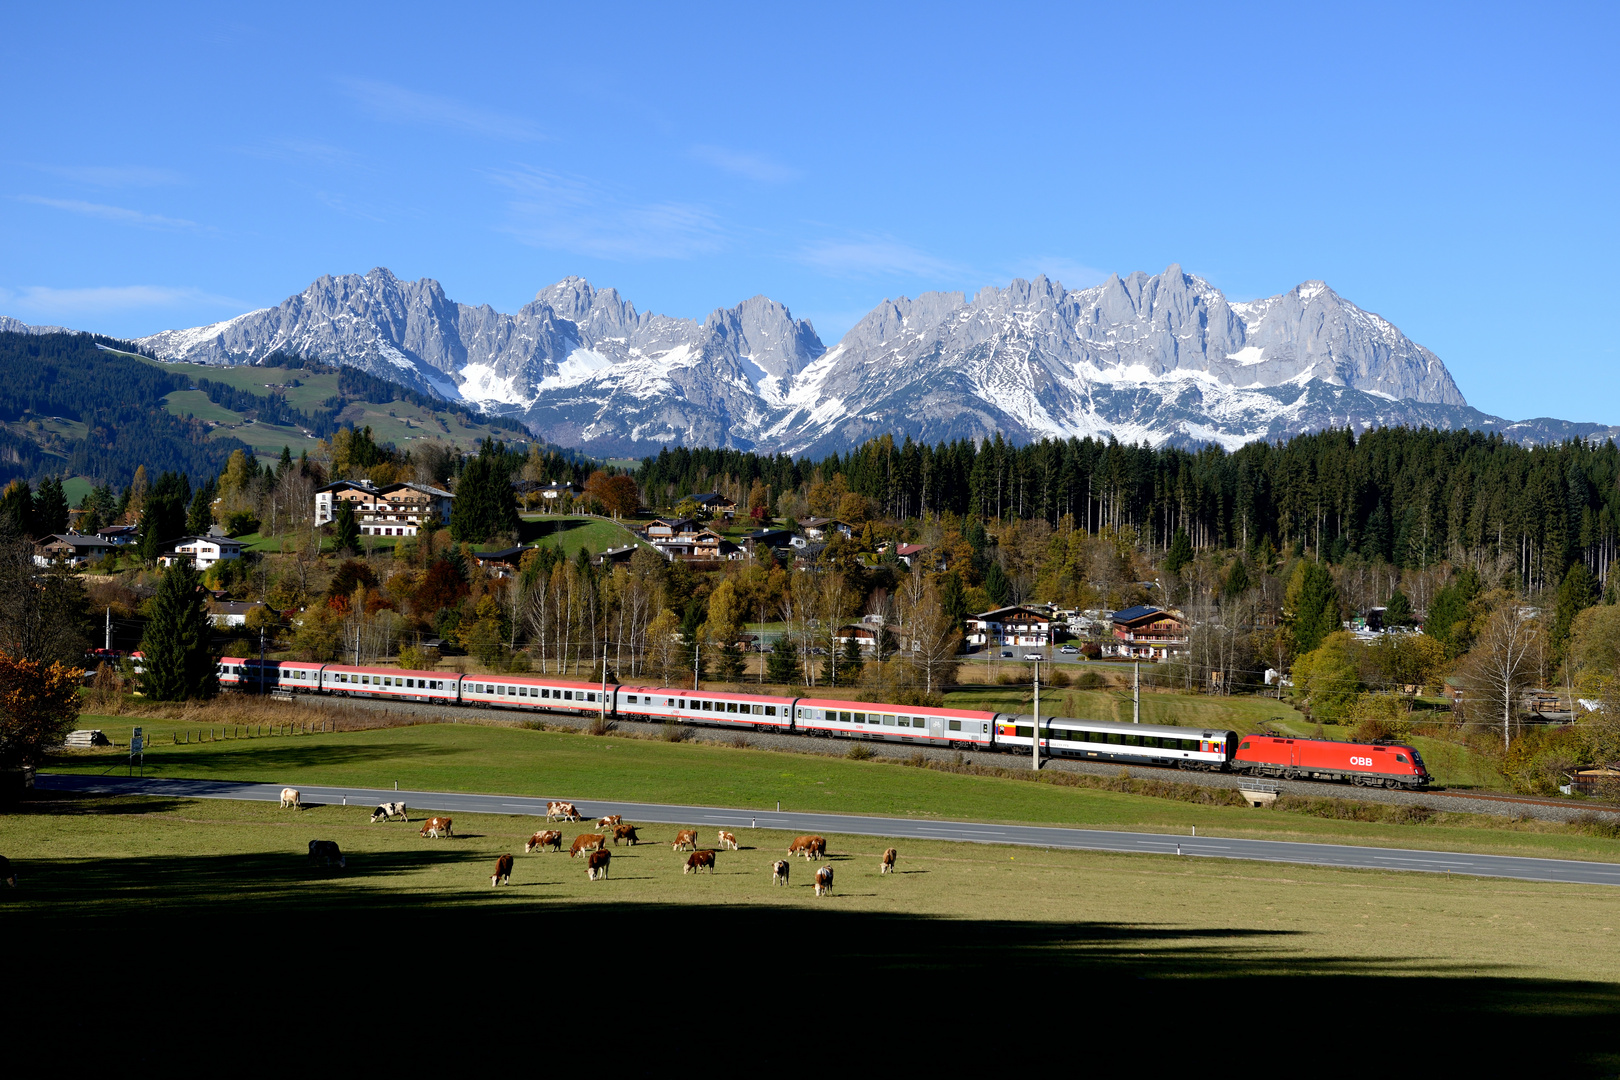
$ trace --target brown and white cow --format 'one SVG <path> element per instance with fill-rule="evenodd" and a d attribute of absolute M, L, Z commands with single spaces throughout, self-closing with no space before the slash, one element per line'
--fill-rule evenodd
<path fill-rule="evenodd" d="M 772 877 L 773 885 L 781 885 L 785 886 L 789 884 L 790 864 L 788 860 L 784 859 L 776 861 L 773 865 L 773 872 Z"/>
<path fill-rule="evenodd" d="M 606 877 L 611 859 L 611 852 L 606 850 L 592 851 L 588 856 L 587 871 L 588 880 L 595 880 Z"/>
<path fill-rule="evenodd" d="M 495 870 L 491 880 L 492 887 L 498 884 L 508 884 L 515 860 L 511 854 L 503 854 L 498 858 Z"/>
<path fill-rule="evenodd" d="M 739 850 L 739 846 L 734 834 L 726 831 L 722 830 L 718 832 L 718 846 L 723 849 L 728 848 L 734 851 Z"/>
<path fill-rule="evenodd" d="M 402 802 L 386 802 L 378 805 L 371 816 L 371 823 L 392 820 L 397 817 L 407 822 L 409 821 L 406 804 Z"/>
<path fill-rule="evenodd" d="M 420 831 L 420 835 L 425 838 L 453 837 L 451 817 L 434 816 L 427 819 Z"/>
<path fill-rule="evenodd" d="M 312 866 L 318 862 L 327 867 L 331 867 L 334 863 L 340 868 L 346 867 L 346 859 L 343 855 L 337 843 L 329 840 L 311 840 L 308 845 L 309 859 Z"/>
<path fill-rule="evenodd" d="M 613 833 L 613 843 L 617 845 L 622 840 L 628 843 L 632 846 L 636 846 L 640 842 L 635 825 L 621 823 L 614 826 Z"/>
<path fill-rule="evenodd" d="M 897 858 L 897 850 L 891 847 L 885 850 L 881 858 L 880 865 L 880 874 L 888 874 L 894 871 Z"/>
<path fill-rule="evenodd" d="M 540 848 L 549 847 L 556 851 L 560 851 L 563 835 L 560 831 L 546 830 L 534 834 L 527 842 L 525 848 L 526 853 L 531 853 Z"/>
<path fill-rule="evenodd" d="M 580 821 L 584 819 L 573 803 L 564 801 L 548 801 L 547 821 L 549 822 L 555 818 L 566 821 Z"/>
<path fill-rule="evenodd" d="M 689 847 L 696 851 L 697 831 L 693 830 L 682 830 L 677 833 L 677 837 L 672 846 L 672 850 L 681 850 Z"/>
<path fill-rule="evenodd" d="M 808 859 L 818 859 L 825 854 L 826 846 L 826 840 L 819 836 L 801 836 L 794 839 L 791 843 L 787 853 L 791 855 L 798 854 Z"/>
<path fill-rule="evenodd" d="M 0 880 L 4 880 L 9 887 L 15 888 L 17 883 L 17 877 L 8 859 L 4 856 L 0 856 Z"/>
<path fill-rule="evenodd" d="M 610 831 L 622 823 L 622 815 L 612 815 L 599 818 L 597 821 L 595 827 L 604 831 Z"/>
<path fill-rule="evenodd" d="M 823 866 L 816 871 L 815 878 L 815 896 L 831 895 L 834 872 L 832 866 Z"/>
<path fill-rule="evenodd" d="M 295 808 L 302 809 L 301 798 L 301 793 L 297 790 L 289 787 L 282 790 L 280 798 L 280 807 L 284 809 L 289 808 Z"/>
<path fill-rule="evenodd" d="M 716 852 L 712 850 L 704 850 L 696 850 L 691 853 L 683 870 L 683 875 L 687 873 L 696 873 L 706 866 L 712 875 L 715 869 Z"/>
<path fill-rule="evenodd" d="M 577 857 L 581 852 L 598 851 L 605 849 L 607 845 L 607 837 L 600 834 L 581 834 L 574 839 L 570 851 L 570 857 Z"/>

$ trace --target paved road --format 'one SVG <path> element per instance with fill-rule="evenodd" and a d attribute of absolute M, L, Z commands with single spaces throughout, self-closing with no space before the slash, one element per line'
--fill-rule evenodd
<path fill-rule="evenodd" d="M 606 801 L 578 801 L 581 812 L 593 817 L 619 814 L 631 821 L 734 829 L 755 827 L 794 832 L 856 835 L 1121 852 L 1239 859 L 1339 867 L 1450 873 L 1562 883 L 1620 885 L 1620 864 L 1338 845 L 857 816 Z M 299 784 L 304 803 L 370 805 L 400 799 L 416 810 L 544 816 L 547 798 L 324 786 Z M 281 785 L 170 779 L 134 779 L 66 774 L 40 774 L 35 783 L 40 789 L 104 794 L 279 801 Z"/>

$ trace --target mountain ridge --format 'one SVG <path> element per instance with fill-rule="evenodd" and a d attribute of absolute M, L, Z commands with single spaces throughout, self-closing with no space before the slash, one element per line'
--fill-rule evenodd
<path fill-rule="evenodd" d="M 1511 432 L 1538 441 L 1557 431 L 1606 433 L 1620 429 L 1543 420 L 1515 423 L 1471 409 L 1440 357 L 1315 279 L 1273 297 L 1231 303 L 1209 282 L 1173 264 L 1160 274 L 1117 274 L 1089 289 L 1071 290 L 1044 276 L 966 292 L 932 292 L 882 301 L 830 348 L 784 305 L 761 294 L 697 320 L 640 311 L 616 291 L 572 276 L 536 291 L 534 299 L 512 314 L 455 302 L 433 278 L 404 281 L 380 266 L 363 275 L 324 276 L 281 304 L 207 326 L 152 334 L 139 342 L 163 358 L 216 363 L 254 362 L 278 350 L 336 360 L 424 391 L 518 417 L 538 436 L 598 453 L 636 454 L 676 443 L 801 453 L 845 449 L 884 430 L 934 441 L 1002 432 L 1017 440 L 1088 435 L 1158 443 L 1237 445 L 1332 426 L 1359 428 L 1399 423 Z"/>

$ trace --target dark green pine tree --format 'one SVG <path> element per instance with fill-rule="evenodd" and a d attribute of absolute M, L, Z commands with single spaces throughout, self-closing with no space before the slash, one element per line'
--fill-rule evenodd
<path fill-rule="evenodd" d="M 1238 598 L 1253 587 L 1243 559 L 1240 555 L 1233 563 L 1227 574 L 1223 588 L 1223 595 L 1230 598 Z"/>
<path fill-rule="evenodd" d="M 1303 654 L 1316 649 L 1327 636 L 1340 628 L 1339 597 L 1331 574 L 1325 565 L 1313 562 L 1304 564 L 1304 578 L 1293 616 L 1293 629 L 1297 652 Z"/>
<path fill-rule="evenodd" d="M 34 515 L 34 503 L 31 489 L 27 482 L 19 479 L 11 482 L 0 497 L 0 528 L 18 535 L 39 536 Z"/>
<path fill-rule="evenodd" d="M 783 685 L 795 685 L 801 680 L 802 675 L 797 646 L 784 634 L 777 638 L 767 659 L 767 676 L 770 682 Z"/>
<path fill-rule="evenodd" d="M 1189 537 L 1184 529 L 1178 528 L 1174 534 L 1165 561 L 1165 570 L 1172 575 L 1179 575 L 1180 570 L 1192 561 L 1193 553 Z"/>
<path fill-rule="evenodd" d="M 181 561 L 165 572 L 159 585 L 141 645 L 143 655 L 142 692 L 153 701 L 175 701 L 212 697 L 217 691 L 216 661 L 210 646 L 210 622 L 207 605 L 209 595 L 201 587 L 199 576 L 189 561 Z"/>
<path fill-rule="evenodd" d="M 138 552 L 145 563 L 154 563 L 172 541 L 185 534 L 186 507 L 179 492 L 171 490 L 155 490 L 149 494 L 142 510 L 137 543 Z"/>
<path fill-rule="evenodd" d="M 829 653 L 822 667 L 822 680 L 833 686 L 849 686 L 854 684 L 860 675 L 864 662 L 859 644 L 852 634 L 844 643 L 842 647 Z"/>
<path fill-rule="evenodd" d="M 69 505 L 61 480 L 55 477 L 47 477 L 41 483 L 33 499 L 34 526 L 40 536 L 66 532 L 69 518 Z"/>
<path fill-rule="evenodd" d="M 967 602 L 960 575 L 953 571 L 944 576 L 940 591 L 941 606 L 946 614 L 951 617 L 957 629 L 961 630 L 969 613 Z"/>
<path fill-rule="evenodd" d="M 335 518 L 336 539 L 335 546 L 338 551 L 358 549 L 360 534 L 351 499 L 342 499 Z"/>
<path fill-rule="evenodd" d="M 519 524 L 516 500 L 510 481 L 512 459 L 506 454 L 504 446 L 491 439 L 484 439 L 477 456 L 469 460 L 457 484 L 449 528 L 453 538 L 463 542 L 481 543 L 500 533 L 517 531 Z"/>
<path fill-rule="evenodd" d="M 1482 588 L 1478 576 L 1471 570 L 1464 570 L 1438 592 L 1429 607 L 1423 626 L 1424 632 L 1439 641 L 1446 647 L 1449 656 L 1454 658 L 1466 650 L 1468 644 L 1463 625 L 1469 614 L 1469 606 Z"/>
<path fill-rule="evenodd" d="M 731 682 L 740 682 L 745 674 L 746 658 L 742 648 L 735 642 L 721 644 L 718 653 L 718 672 L 721 680 Z"/>
<path fill-rule="evenodd" d="M 212 513 L 212 505 L 215 495 L 215 483 L 211 480 L 199 489 L 192 500 L 187 514 L 185 526 L 186 534 L 194 536 L 205 536 L 214 523 Z"/>
<path fill-rule="evenodd" d="M 1401 626 L 1410 625 L 1413 619 L 1413 614 L 1410 599 L 1398 588 L 1392 592 L 1386 605 L 1385 623 L 1392 626 Z"/>
<path fill-rule="evenodd" d="M 1554 655 L 1561 657 L 1567 645 L 1572 624 L 1579 612 L 1599 601 L 1598 581 L 1592 576 L 1583 563 L 1577 562 L 1566 572 L 1557 594 L 1552 640 Z"/>
<path fill-rule="evenodd" d="M 295 466 L 290 451 L 289 447 L 284 445 L 280 458 L 277 465 L 275 475 L 278 481 Z"/>
<path fill-rule="evenodd" d="M 985 576 L 985 590 L 991 602 L 998 608 L 1006 605 L 1011 595 L 1011 587 L 1004 571 L 999 562 L 991 561 Z"/>

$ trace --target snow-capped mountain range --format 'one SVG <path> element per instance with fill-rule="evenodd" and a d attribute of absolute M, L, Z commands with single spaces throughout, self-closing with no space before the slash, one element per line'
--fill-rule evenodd
<path fill-rule="evenodd" d="M 1268 299 L 1234 304 L 1204 280 L 1173 265 L 1159 275 L 1114 276 L 1095 288 L 1073 291 L 1042 277 L 976 293 L 933 293 L 881 303 L 830 349 L 783 305 L 760 295 L 697 321 L 639 312 L 616 292 L 571 277 L 546 288 L 514 315 L 453 302 L 435 280 L 401 281 L 385 269 L 318 280 L 280 305 L 207 326 L 160 333 L 139 341 L 163 358 L 221 364 L 258 362 L 278 351 L 339 361 L 436 394 L 522 417 L 533 432 L 553 442 L 600 453 L 641 454 L 669 444 L 724 446 L 794 453 L 842 450 L 887 431 L 933 441 L 1002 432 L 1014 440 L 1091 435 L 1157 443 L 1237 445 L 1332 426 L 1426 425 L 1502 430 L 1527 442 L 1614 430 L 1552 421 L 1515 425 L 1470 409 L 1440 358 L 1315 280 Z"/>

